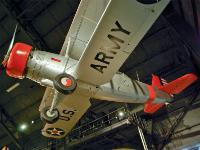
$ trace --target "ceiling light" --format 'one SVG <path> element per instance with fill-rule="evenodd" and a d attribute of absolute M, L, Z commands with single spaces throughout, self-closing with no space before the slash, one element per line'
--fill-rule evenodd
<path fill-rule="evenodd" d="M 19 81 L 18 83 L 16 83 L 8 88 L 6 91 L 7 93 L 8 91 L 8 93 L 12 91 L 20 85 Z"/>
<path fill-rule="evenodd" d="M 123 111 L 119 111 L 118 114 L 119 117 L 123 117 L 124 116 L 124 112 Z"/>
<path fill-rule="evenodd" d="M 21 124 L 19 127 L 20 131 L 23 131 L 27 129 L 27 124 Z"/>

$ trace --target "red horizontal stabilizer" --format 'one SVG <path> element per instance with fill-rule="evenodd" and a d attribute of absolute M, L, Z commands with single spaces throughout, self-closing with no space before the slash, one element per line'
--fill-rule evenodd
<path fill-rule="evenodd" d="M 183 91 L 183 90 L 189 86 L 199 78 L 194 74 L 190 73 L 191 74 L 187 74 L 181 77 L 176 79 L 177 80 L 172 81 L 164 86 L 162 86 L 159 88 L 158 89 L 165 92 L 169 94 L 178 94 Z"/>
<path fill-rule="evenodd" d="M 183 91 L 183 90 L 189 86 L 199 78 L 194 74 L 190 73 L 191 74 L 187 74 L 163 86 L 162 87 L 161 82 L 158 76 L 153 75 L 152 78 L 152 85 L 153 87 L 157 87 L 160 90 L 165 92 L 170 95 L 174 94 L 178 94 Z M 144 112 L 151 114 L 155 113 L 158 110 L 166 104 L 163 103 L 156 104 L 154 103 L 153 102 L 156 96 L 156 94 L 152 89 L 152 87 L 148 86 L 148 87 L 150 94 L 148 101 L 145 104 L 144 108 Z"/>
<path fill-rule="evenodd" d="M 156 104 L 150 103 L 146 103 L 144 108 L 144 112 L 149 114 L 153 114 L 154 113 L 166 104 L 162 103 Z"/>

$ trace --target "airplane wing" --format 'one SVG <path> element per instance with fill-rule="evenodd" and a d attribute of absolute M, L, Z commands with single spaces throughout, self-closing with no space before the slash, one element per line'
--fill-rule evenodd
<path fill-rule="evenodd" d="M 60 55 L 65 55 L 69 56 L 74 59 L 79 59 L 89 40 L 101 16 L 107 5 L 110 0 L 81 0 L 81 1 L 75 15 L 72 23 L 69 30 L 64 42 L 64 43 L 60 52 Z M 54 91 L 50 88 L 47 88 L 46 90 L 41 104 L 48 105 L 45 103 L 49 103 L 52 101 L 45 101 L 46 98 L 53 96 Z"/>
<path fill-rule="evenodd" d="M 58 105 L 56 108 L 58 109 L 59 113 L 59 118 L 56 122 L 52 124 L 46 123 L 46 124 L 42 130 L 42 134 L 47 137 L 54 138 L 62 138 L 66 136 L 71 130 L 79 120 L 82 116 L 88 109 L 90 106 L 89 96 L 81 94 L 80 95 L 80 91 L 77 89 L 74 93 L 66 96 L 66 95 L 59 94 L 60 97 Z M 44 105 L 49 107 L 53 97 L 53 94 L 50 94 L 54 91 L 53 90 L 49 91 L 47 91 L 51 89 L 47 89 L 46 95 L 47 94 L 49 95 L 43 98 L 48 98 L 47 100 L 43 99 L 43 106 L 39 106 L 41 110 Z"/>
<path fill-rule="evenodd" d="M 121 66 L 157 18 L 170 0 L 161 0 L 158 2 L 151 4 L 144 4 L 138 0 L 82 0 L 76 14 L 66 38 L 60 54 L 62 55 L 66 55 L 74 59 L 79 60 L 75 73 L 77 79 L 96 85 L 100 85 L 108 82 Z M 73 94 L 62 97 L 57 107 L 61 116 L 57 122 L 52 124 L 47 123 L 42 130 L 42 134 L 48 137 L 61 138 L 65 136 L 73 127 L 87 110 L 90 106 L 89 96 L 78 95 L 81 93 L 74 92 Z M 54 94 L 54 90 L 47 88 L 39 109 L 41 110 L 44 106 L 50 106 Z"/>
<path fill-rule="evenodd" d="M 148 30 L 158 17 L 169 2 L 171 0 L 163 0 L 152 2 L 152 4 L 145 4 L 140 0 L 110 0 L 106 8 L 87 45 L 82 55 L 76 68 L 75 75 L 78 79 L 91 84 L 97 85 L 101 85 L 108 82 L 119 69 L 124 62 L 143 37 Z"/>
<path fill-rule="evenodd" d="M 64 42 L 63 46 L 61 50 L 61 54 L 64 55 L 70 56 L 72 58 L 78 60 L 80 57 L 85 48 L 88 43 L 89 39 L 90 39 L 93 32 L 94 32 L 95 28 L 107 5 L 110 0 L 81 0 L 81 1 L 78 8 L 74 18 L 67 35 Z"/>
<path fill-rule="evenodd" d="M 99 20 L 109 1 L 110 0 L 81 0 L 70 28 L 66 37 L 62 48 L 60 54 L 63 55 L 69 56 L 74 59 L 78 60 L 79 59 L 87 44 L 95 28 L 96 27 Z M 43 130 L 42 129 L 42 134 L 48 137 L 50 137 L 61 138 L 61 137 L 50 135 L 47 133 L 47 129 L 51 128 L 64 129 L 66 135 L 81 117 L 87 110 L 89 108 L 90 104 L 89 100 L 84 100 L 84 102 L 82 97 L 81 102 L 78 97 L 75 97 L 79 100 L 77 100 L 73 98 L 73 100 L 68 97 L 68 96 L 65 98 L 69 99 L 65 104 L 66 108 L 73 106 L 79 107 L 79 110 L 76 114 L 76 117 L 75 117 L 68 122 L 62 121 L 64 120 L 60 120 L 54 124 L 46 124 Z M 45 106 L 50 106 L 53 98 L 54 92 L 54 90 L 50 88 L 47 88 L 43 97 L 42 101 L 40 105 L 39 110 L 40 112 Z M 59 105 L 59 109 L 62 110 L 65 109 Z M 67 122 L 67 129 L 65 130 L 65 129 L 66 124 Z M 85 96 L 84 99 L 88 99 Z M 81 103 L 81 107 L 78 106 L 80 106 Z M 61 136 L 64 137 L 64 135 Z"/>

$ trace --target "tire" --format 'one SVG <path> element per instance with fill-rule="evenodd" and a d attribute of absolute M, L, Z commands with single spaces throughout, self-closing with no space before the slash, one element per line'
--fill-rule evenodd
<path fill-rule="evenodd" d="M 161 0 L 136 0 L 139 2 L 143 4 L 153 4 L 159 2 Z"/>
<path fill-rule="evenodd" d="M 53 111 L 54 115 L 50 116 L 49 114 L 48 116 L 49 107 L 47 107 L 43 109 L 40 113 L 41 120 L 50 124 L 55 123 L 59 118 L 59 111 L 57 109 L 53 109 Z"/>
<path fill-rule="evenodd" d="M 65 94 L 69 94 L 73 93 L 73 92 L 76 88 L 77 84 L 75 78 L 68 74 L 63 73 L 65 74 L 61 74 L 57 76 L 56 77 L 53 83 L 56 90 L 61 93 Z M 67 86 L 67 80 L 70 81 L 70 85 Z M 66 85 L 64 85 L 64 83 L 62 82 L 66 81 Z"/>

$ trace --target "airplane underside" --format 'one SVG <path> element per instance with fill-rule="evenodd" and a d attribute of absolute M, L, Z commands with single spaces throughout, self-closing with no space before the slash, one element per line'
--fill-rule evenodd
<path fill-rule="evenodd" d="M 2 64 L 1 68 L 4 68 L 9 76 L 22 79 L 26 77 L 42 85 L 47 87 L 39 109 L 41 119 L 46 123 L 41 133 L 46 137 L 59 138 L 65 137 L 80 119 L 90 106 L 90 99 L 94 99 L 126 103 L 144 103 L 144 112 L 149 113 L 153 113 L 165 105 L 166 102 L 170 101 L 172 94 L 177 94 L 197 80 L 197 76 L 191 73 L 183 76 L 163 86 L 160 80 L 157 76 L 153 76 L 152 81 L 152 85 L 133 80 L 124 74 L 117 72 L 156 20 L 167 5 L 170 0 L 151 1 L 150 3 L 146 1 L 136 0 L 138 1 L 128 0 L 124 1 L 120 0 L 106 0 L 102 1 L 88 0 L 82 0 L 80 4 L 71 26 L 67 35 L 62 49 L 60 55 L 32 49 L 33 47 L 24 43 L 14 43 L 17 26 L 15 29 L 12 40 L 7 53 Z M 95 4 L 98 2 L 99 6 Z"/>

